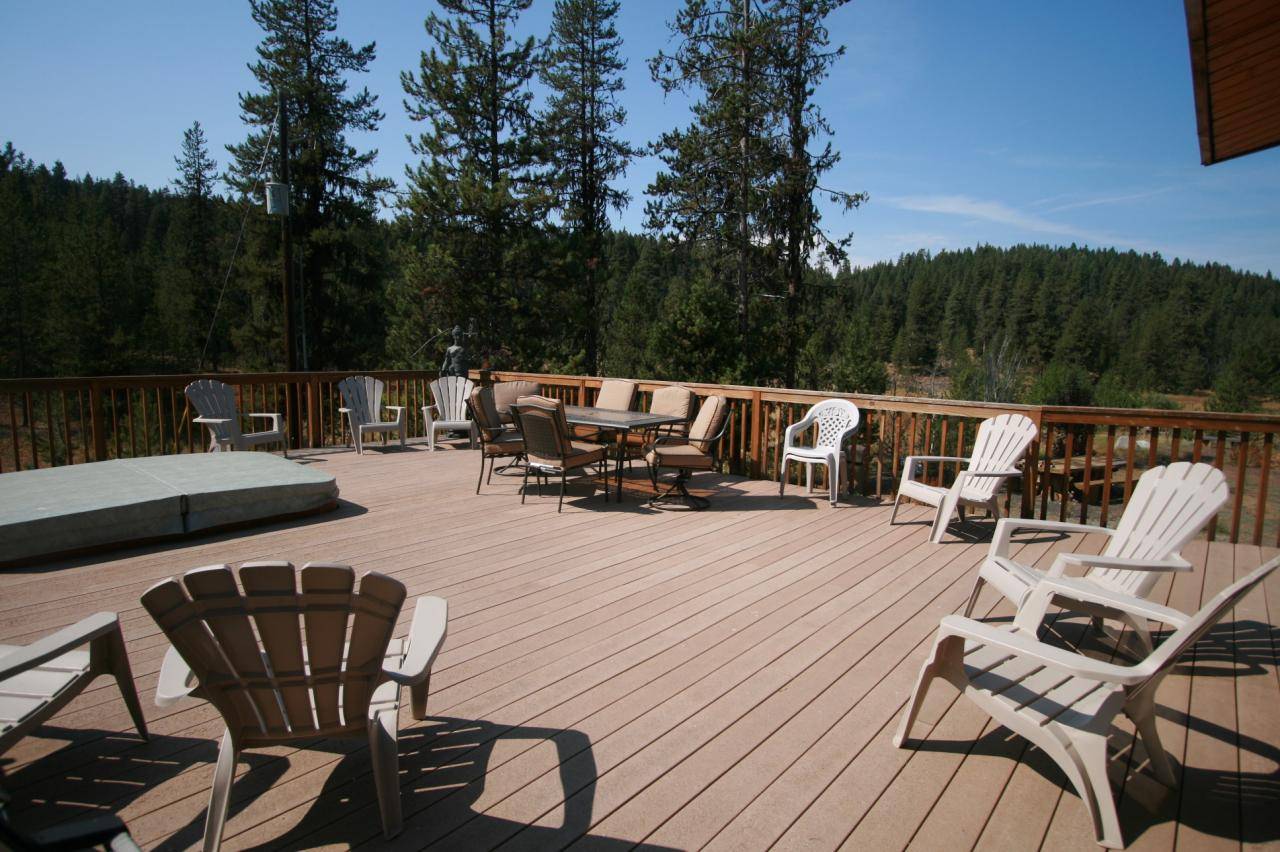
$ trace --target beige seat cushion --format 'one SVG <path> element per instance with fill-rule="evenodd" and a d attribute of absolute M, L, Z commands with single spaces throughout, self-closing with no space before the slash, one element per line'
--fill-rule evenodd
<path fill-rule="evenodd" d="M 484 444 L 484 455 L 514 455 L 524 451 L 524 442 L 518 433 L 507 432 L 497 440 L 489 441 Z"/>
<path fill-rule="evenodd" d="M 659 445 L 649 450 L 645 457 L 646 461 L 653 466 L 693 470 L 705 470 L 713 468 L 713 458 L 690 444 L 679 445 Z"/>
<path fill-rule="evenodd" d="M 565 458 L 563 466 L 566 470 L 588 464 L 598 462 L 604 459 L 607 451 L 607 447 L 597 444 L 579 441 L 571 441 L 573 453 Z"/>

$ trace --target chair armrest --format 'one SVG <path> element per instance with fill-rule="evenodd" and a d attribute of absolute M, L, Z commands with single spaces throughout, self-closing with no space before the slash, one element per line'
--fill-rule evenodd
<path fill-rule="evenodd" d="M 444 599 L 433 596 L 423 596 L 418 599 L 410 629 L 405 656 L 398 666 L 384 668 L 384 674 L 391 680 L 402 685 L 415 686 L 427 680 L 432 665 L 447 635 L 447 603 Z"/>
<path fill-rule="evenodd" d="M 1171 556 L 1163 560 L 1137 559 L 1133 558 L 1071 553 L 1060 553 L 1055 559 L 1055 563 L 1080 567 L 1115 568 L 1115 569 L 1160 572 L 1188 572 L 1193 570 L 1193 566 L 1180 556 Z M 1061 569 L 1056 572 L 1051 568 L 1048 576 L 1059 576 Z"/>
<path fill-rule="evenodd" d="M 1022 476 L 1022 471 L 1017 469 L 1010 469 L 999 471 L 978 471 L 966 470 L 960 472 L 960 476 L 977 478 L 980 477 L 992 477 L 1009 478 Z"/>
<path fill-rule="evenodd" d="M 1127 686 L 1137 685 L 1148 677 L 1147 672 L 1105 662 L 1040 642 L 1027 633 L 1010 631 L 957 615 L 948 615 L 941 620 L 938 636 L 939 640 L 951 636 L 955 636 L 998 648 L 1018 656 L 1032 659 L 1043 665 L 1071 675 Z"/>
<path fill-rule="evenodd" d="M 1043 579 L 1034 587 L 1019 609 L 1015 618 L 1015 624 L 1024 630 L 1036 630 L 1043 621 L 1049 606 L 1061 599 L 1113 609 L 1169 625 L 1176 628 L 1186 623 L 1188 616 L 1180 611 L 1155 603 L 1147 599 L 1108 589 L 1085 578 L 1053 577 Z"/>
<path fill-rule="evenodd" d="M 192 419 L 194 423 L 213 424 L 224 424 L 234 422 L 229 418 L 214 418 L 201 416 Z"/>
<path fill-rule="evenodd" d="M 346 407 L 341 407 L 338 409 L 339 413 L 347 414 L 351 413 L 351 409 Z"/>
<path fill-rule="evenodd" d="M 935 462 L 942 462 L 946 461 L 955 462 L 963 462 L 967 463 L 971 460 L 967 457 L 941 456 L 939 455 L 915 455 L 904 458 L 904 465 L 908 462 L 918 462 L 922 461 Z"/>
<path fill-rule="evenodd" d="M 1115 531 L 1108 528 L 1076 523 L 1033 519 L 1003 518 L 997 522 L 997 527 L 989 551 L 989 557 L 1008 558 L 1011 542 L 1011 537 L 1014 531 L 1024 529 L 1058 532 L 1069 532 L 1111 535 Z"/>
<path fill-rule="evenodd" d="M 26 646 L 14 650 L 0 657 L 0 680 L 34 668 L 52 659 L 84 645 L 119 628 L 118 618 L 114 612 L 99 612 Z"/>
<path fill-rule="evenodd" d="M 395 411 L 401 411 L 405 410 L 406 406 L 394 405 L 384 405 L 384 408 Z"/>
<path fill-rule="evenodd" d="M 807 415 L 786 428 L 783 447 L 788 448 L 794 446 L 793 438 L 797 434 L 811 427 L 816 418 Z"/>
<path fill-rule="evenodd" d="M 283 415 L 279 413 L 258 413 L 248 413 L 243 416 L 255 418 L 261 418 L 280 419 Z"/>
<path fill-rule="evenodd" d="M 279 413 L 248 413 L 246 417 L 265 419 L 269 419 L 272 421 L 271 428 L 274 431 L 283 431 L 283 415 Z"/>
<path fill-rule="evenodd" d="M 156 688 L 155 701 L 157 706 L 165 707 L 192 696 L 197 690 L 199 685 L 195 675 L 175 647 L 169 646 L 163 660 Z"/>

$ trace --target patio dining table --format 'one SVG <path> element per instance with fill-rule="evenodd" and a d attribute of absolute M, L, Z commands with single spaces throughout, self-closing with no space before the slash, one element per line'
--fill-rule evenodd
<path fill-rule="evenodd" d="M 565 417 L 568 424 L 592 427 L 604 431 L 611 431 L 618 434 L 616 457 L 616 484 L 619 502 L 622 498 L 622 475 L 627 443 L 626 435 L 633 431 L 643 431 L 659 427 L 676 425 L 686 422 L 688 418 L 679 416 L 607 409 L 582 406 L 565 406 Z"/>

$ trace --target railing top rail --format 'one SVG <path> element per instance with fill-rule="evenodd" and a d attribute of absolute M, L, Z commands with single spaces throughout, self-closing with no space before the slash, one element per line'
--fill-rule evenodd
<path fill-rule="evenodd" d="M 980 418 L 1011 411 L 1024 413 L 1035 422 L 1062 425 L 1081 425 L 1250 432 L 1263 434 L 1280 432 L 1280 415 L 1268 413 L 1244 413 L 1026 405 L 912 397 L 888 396 L 754 386 L 644 379 L 635 381 L 642 392 L 680 383 L 703 396 L 715 393 L 732 399 L 810 405 L 827 398 L 845 398 L 868 410 Z M 0 394 L 46 391 L 171 388 L 181 389 L 196 379 L 216 379 L 232 384 L 302 384 L 314 381 L 335 382 L 359 372 L 385 380 L 423 380 L 437 377 L 435 370 L 394 370 L 209 373 L 0 379 Z M 472 370 L 471 377 L 484 381 L 520 379 L 568 387 L 599 388 L 604 378 L 503 370 Z"/>

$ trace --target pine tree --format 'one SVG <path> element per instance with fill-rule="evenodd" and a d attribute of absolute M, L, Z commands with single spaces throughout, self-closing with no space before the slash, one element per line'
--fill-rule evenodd
<path fill-rule="evenodd" d="M 430 14 L 424 24 L 431 48 L 422 52 L 418 72 L 401 72 L 409 118 L 429 127 L 410 141 L 412 151 L 423 159 L 407 171 L 410 189 L 403 205 L 416 236 L 438 247 L 436 264 L 411 262 L 397 286 L 424 303 L 423 309 L 444 325 L 477 319 L 483 336 L 479 343 L 493 357 L 523 336 L 516 314 L 529 315 L 533 282 L 530 271 L 519 266 L 519 245 L 542 218 L 547 205 L 531 109 L 532 95 L 529 86 L 540 59 L 541 47 L 533 37 L 517 41 L 512 34 L 520 14 L 529 8 L 531 0 L 438 0 L 444 15 Z"/>
<path fill-rule="evenodd" d="M 381 280 L 386 264 L 385 250 L 369 237 L 380 196 L 392 188 L 391 181 L 370 174 L 378 151 L 358 151 L 346 141 L 348 132 L 375 132 L 384 116 L 368 88 L 349 93 L 349 76 L 367 72 L 377 53 L 373 42 L 357 48 L 336 34 L 338 13 L 334 0 L 250 0 L 251 16 L 266 34 L 257 49 L 258 60 L 249 66 L 261 90 L 240 95 L 241 118 L 252 129 L 244 142 L 227 147 L 233 158 L 227 182 L 244 194 L 256 188 L 260 163 L 276 166 L 279 158 L 265 149 L 277 111 L 278 96 L 283 96 L 290 126 L 291 213 L 296 244 L 294 257 L 302 367 L 348 367 L 381 337 Z M 246 254 L 259 290 L 249 296 L 264 327 L 241 330 L 251 335 L 278 336 L 277 302 L 272 294 L 279 291 L 279 248 L 275 231 L 279 226 L 258 216 L 253 242 Z"/>
<path fill-rule="evenodd" d="M 778 126 L 787 134 L 779 145 L 785 152 L 773 202 L 774 231 L 782 245 L 786 291 L 786 327 L 785 386 L 792 387 L 795 383 L 797 345 L 802 333 L 796 324 L 803 297 L 803 284 L 815 248 L 820 248 L 829 264 L 844 261 L 850 236 L 832 239 L 820 226 L 821 216 L 814 198 L 820 192 L 847 212 L 865 202 L 867 194 L 822 188 L 818 180 L 839 162 L 840 156 L 828 142 L 817 150 L 810 150 L 815 139 L 832 134 L 831 127 L 812 98 L 818 84 L 826 78 L 832 65 L 844 52 L 843 46 L 831 50 L 825 18 L 849 0 L 772 0 L 769 11 L 777 25 L 771 28 L 770 57 L 779 113 L 786 117 Z"/>
<path fill-rule="evenodd" d="M 621 44 L 614 22 L 619 6 L 617 0 L 557 0 L 553 13 L 550 46 L 541 76 L 549 91 L 547 108 L 541 117 L 551 169 L 550 177 L 559 213 L 582 250 L 583 307 L 578 324 L 584 334 L 585 368 L 593 376 L 598 371 L 598 282 L 605 271 L 600 268 L 602 237 L 608 228 L 608 209 L 622 210 L 629 200 L 626 192 L 610 184 L 624 174 L 635 149 L 615 135 L 625 122 L 625 112 L 615 97 L 624 88 L 620 75 L 627 63 L 618 55 Z"/>
<path fill-rule="evenodd" d="M 740 358 L 744 365 L 756 361 L 760 354 L 751 334 L 750 309 L 752 295 L 773 271 L 758 246 L 767 236 L 761 219 L 768 197 L 767 177 L 776 172 L 780 154 L 771 138 L 760 131 L 776 118 L 776 99 L 761 65 L 766 62 L 774 23 L 753 0 L 687 0 L 670 27 L 678 45 L 672 53 L 661 52 L 650 61 L 651 76 L 668 93 L 678 91 L 699 98 L 693 107 L 694 120 L 688 127 L 665 132 L 652 147 L 665 166 L 648 188 L 647 223 L 652 230 L 671 231 L 679 238 L 706 244 L 712 251 L 712 275 L 720 280 L 733 279 Z"/>

